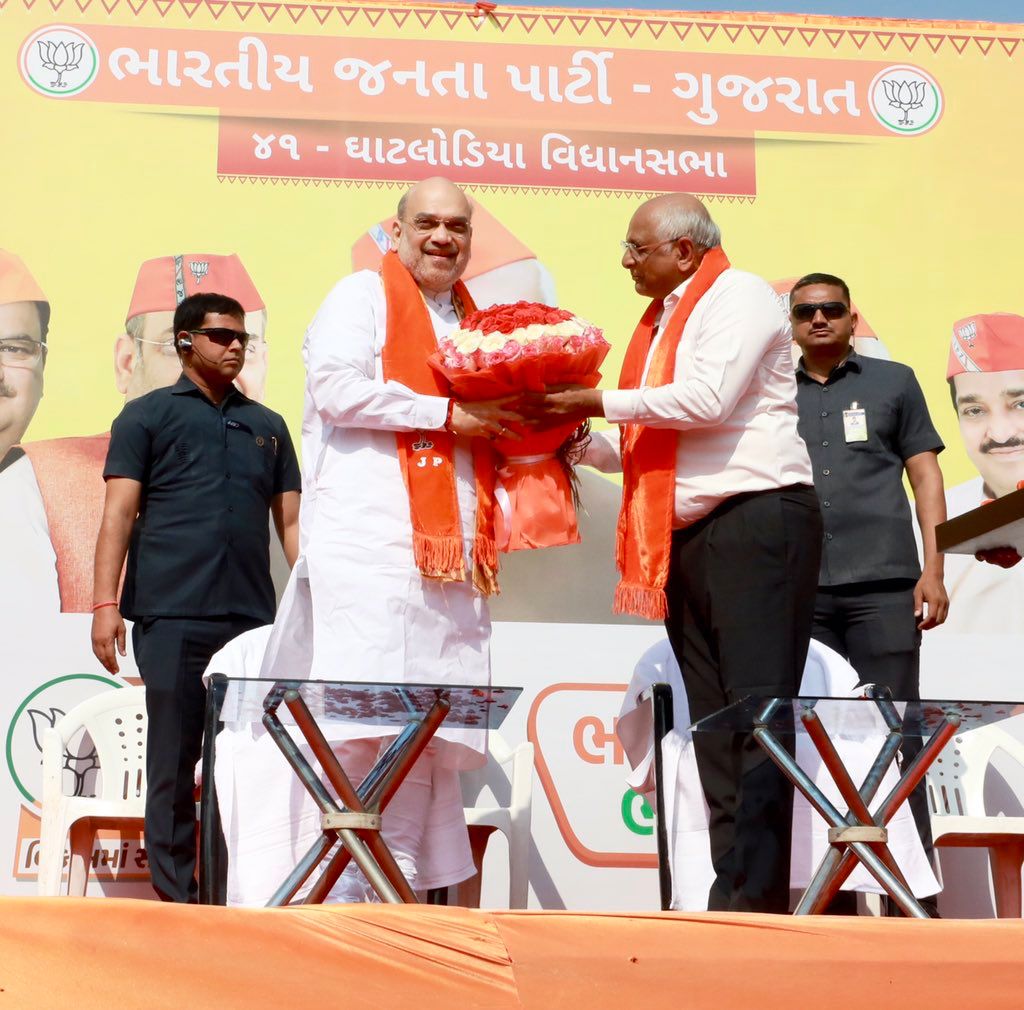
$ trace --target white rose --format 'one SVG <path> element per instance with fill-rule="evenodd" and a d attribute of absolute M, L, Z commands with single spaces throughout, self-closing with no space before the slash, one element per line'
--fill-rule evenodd
<path fill-rule="evenodd" d="M 456 329 L 450 338 L 458 351 L 463 354 L 470 354 L 479 349 L 483 333 L 479 330 L 468 330 Z"/>
<path fill-rule="evenodd" d="M 505 334 L 497 331 L 483 336 L 479 344 L 479 348 L 482 352 L 487 353 L 499 350 L 504 347 L 505 343 L 511 338 L 509 334 Z"/>

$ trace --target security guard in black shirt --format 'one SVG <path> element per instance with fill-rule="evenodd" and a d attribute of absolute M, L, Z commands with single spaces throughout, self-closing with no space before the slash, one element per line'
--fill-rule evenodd
<path fill-rule="evenodd" d="M 244 309 L 231 297 L 206 292 L 183 299 L 174 314 L 173 329 L 183 372 L 175 386 L 156 390 L 128 403 L 113 423 L 105 468 L 106 496 L 95 561 L 92 643 L 95 655 L 109 672 L 118 672 L 116 651 L 125 656 L 125 619 L 131 620 L 134 655 L 145 685 L 148 720 L 145 836 L 154 887 L 164 901 L 196 901 L 194 771 L 201 749 L 205 691 L 201 678 L 212 655 L 238 634 L 274 620 L 275 598 L 270 574 L 268 509 L 290 566 L 297 554 L 300 475 L 292 442 L 282 417 L 243 395 L 232 383 L 242 368 L 247 340 Z M 127 565 L 120 602 L 116 591 L 127 551 Z"/>
<path fill-rule="evenodd" d="M 857 322 L 846 283 L 835 275 L 814 273 L 797 280 L 789 297 L 794 339 L 803 353 L 797 371 L 798 426 L 810 454 L 825 530 L 812 637 L 843 655 L 857 672 L 860 682 L 886 686 L 897 700 L 919 698 L 919 656 L 921 632 L 944 622 L 949 602 L 943 583 L 943 557 L 936 549 L 934 527 L 946 519 L 942 474 L 936 457 L 944 447 L 930 419 L 922 391 L 911 369 L 903 364 L 858 356 L 850 346 Z M 910 804 L 926 850 L 931 848 L 928 806 L 923 785 L 912 794 Z M 923 571 L 918 559 L 909 505 L 903 483 L 904 471 L 912 487 L 923 546 Z M 921 746 L 908 737 L 902 748 L 903 761 L 910 760 Z M 850 910 L 849 898 L 839 895 L 831 907 Z"/>

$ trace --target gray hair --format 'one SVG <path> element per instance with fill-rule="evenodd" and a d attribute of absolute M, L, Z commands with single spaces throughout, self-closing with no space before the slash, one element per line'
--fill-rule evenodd
<path fill-rule="evenodd" d="M 701 249 L 709 249 L 721 245 L 721 231 L 703 204 L 693 208 L 670 204 L 663 209 L 659 215 L 657 228 L 658 238 L 667 241 L 685 237 L 692 240 L 695 246 Z"/>
<path fill-rule="evenodd" d="M 125 330 L 127 334 L 134 342 L 142 342 L 144 331 L 146 313 L 141 313 L 127 320 L 125 324 Z"/>
<path fill-rule="evenodd" d="M 144 336 L 147 313 L 142 312 L 126 320 L 125 327 L 125 332 L 132 340 L 136 354 L 140 359 L 144 354 L 144 345 L 149 342 Z"/>

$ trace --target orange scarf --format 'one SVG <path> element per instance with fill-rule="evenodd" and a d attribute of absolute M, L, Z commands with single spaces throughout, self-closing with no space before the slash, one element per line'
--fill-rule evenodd
<path fill-rule="evenodd" d="M 456 489 L 454 454 L 455 436 L 444 430 L 397 432 L 398 456 L 409 497 L 415 563 L 424 577 L 446 581 L 465 580 L 464 547 Z M 427 363 L 437 349 L 437 340 L 420 288 L 393 250 L 384 257 L 381 269 L 387 312 L 386 336 L 382 354 L 383 378 L 403 383 L 417 393 L 450 397 L 449 383 Z M 497 554 L 494 529 L 496 466 L 492 447 L 484 438 L 471 440 L 477 498 L 476 522 L 473 549 L 473 584 L 484 596 L 497 592 Z M 460 301 L 465 314 L 476 310 L 467 288 L 459 280 L 452 290 L 453 299 Z"/>
<path fill-rule="evenodd" d="M 679 432 L 669 428 L 653 428 L 638 424 L 623 425 L 620 435 L 624 481 L 623 498 L 616 532 L 616 559 L 621 578 L 615 593 L 614 612 L 634 614 L 654 621 L 668 616 L 665 588 L 668 579 L 675 500 L 676 458 Z M 722 248 L 708 249 L 662 333 L 643 384 L 649 387 L 665 385 L 674 380 L 676 354 L 685 324 L 698 301 L 730 264 Z M 653 339 L 653 327 L 664 302 L 655 299 L 644 313 L 627 348 L 619 383 L 619 389 L 638 389 L 644 377 L 644 368 Z"/>

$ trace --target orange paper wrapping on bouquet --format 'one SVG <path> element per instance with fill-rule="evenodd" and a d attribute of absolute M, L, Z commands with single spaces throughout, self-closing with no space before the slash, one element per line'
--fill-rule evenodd
<path fill-rule="evenodd" d="M 558 546 L 581 542 L 569 478 L 556 454 L 559 448 L 577 429 L 578 421 L 539 432 L 530 431 L 511 425 L 513 429 L 525 431 L 522 441 L 507 439 L 496 440 L 495 445 L 505 461 L 498 471 L 496 495 L 499 508 L 495 511 L 495 537 L 499 550 L 504 552 Z"/>
<path fill-rule="evenodd" d="M 495 534 L 499 550 L 504 552 L 566 545 L 581 542 L 569 479 L 556 453 L 580 424 L 571 422 L 540 431 L 514 425 L 507 426 L 523 436 L 521 440 L 497 439 L 493 445 L 504 461 L 498 472 L 499 482 L 496 492 L 500 507 L 495 514 Z M 495 399 L 528 391 L 542 392 L 548 385 L 574 385 L 595 387 L 601 379 L 599 368 L 610 347 L 606 344 L 576 352 L 554 353 L 502 362 L 473 372 L 446 367 L 440 353 L 431 356 L 430 365 L 447 378 L 454 396 L 466 402 Z"/>

